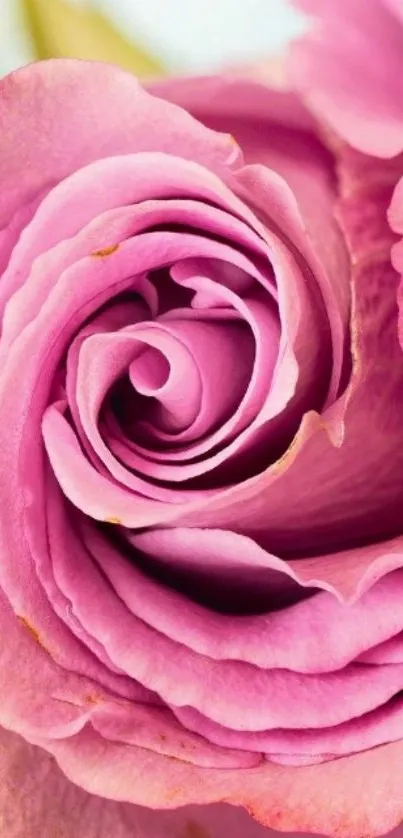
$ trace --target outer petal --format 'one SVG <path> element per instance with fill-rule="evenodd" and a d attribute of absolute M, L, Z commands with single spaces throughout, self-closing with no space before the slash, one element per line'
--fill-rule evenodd
<path fill-rule="evenodd" d="M 189 800 L 205 804 L 217 801 L 224 801 L 243 806 L 262 824 L 283 831 L 311 832 L 348 838 L 383 835 L 403 819 L 403 804 L 401 790 L 401 764 L 403 756 L 403 742 L 398 742 L 329 763 L 301 768 L 282 767 L 269 764 L 245 771 L 205 770 L 186 765 L 178 761 L 171 761 L 168 775 L 165 759 L 142 749 L 105 741 L 93 731 L 86 730 L 70 739 L 46 744 L 68 776 L 91 792 L 122 801 L 131 800 L 151 807 L 188 805 Z"/>
<path fill-rule="evenodd" d="M 203 127 L 182 110 L 156 99 L 145 92 L 132 75 L 110 65 L 73 60 L 52 60 L 28 66 L 5 77 L 0 83 L 0 181 L 2 185 L 0 199 L 0 226 L 7 224 L 13 212 L 38 193 L 79 168 L 100 158 L 142 151 L 164 151 L 201 163 L 216 171 L 235 162 L 242 155 L 229 134 L 220 135 Z"/>
<path fill-rule="evenodd" d="M 64 776 L 51 756 L 37 747 L 27 743 L 17 735 L 0 728 L 0 813 L 2 838 L 38 838 L 42 836 L 94 838 L 176 838 L 219 838 L 223 835 L 229 835 L 233 838 L 269 838 L 274 835 L 256 822 L 243 810 L 224 804 L 205 806 L 188 806 L 175 811 L 157 811 L 101 798 L 87 793 L 72 783 Z"/>
<path fill-rule="evenodd" d="M 291 81 L 313 111 L 344 139 L 360 151 L 384 158 L 391 157 L 403 151 L 403 16 L 400 0 L 351 0 L 344 2 L 337 0 L 294 0 L 294 4 L 314 17 L 316 27 L 292 47 L 289 68 Z"/>

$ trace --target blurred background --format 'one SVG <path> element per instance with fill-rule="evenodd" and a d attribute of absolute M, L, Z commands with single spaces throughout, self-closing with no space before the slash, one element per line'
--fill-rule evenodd
<path fill-rule="evenodd" d="M 302 21 L 286 0 L 169 0 L 0 0 L 0 75 L 37 58 L 72 56 L 107 60 L 119 63 L 141 76 L 165 74 L 214 72 L 224 66 L 239 63 L 246 63 L 279 53 L 288 38 L 302 30 Z"/>

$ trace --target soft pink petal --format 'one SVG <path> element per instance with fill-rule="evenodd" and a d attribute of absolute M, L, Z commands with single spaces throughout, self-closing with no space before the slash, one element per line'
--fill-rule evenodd
<path fill-rule="evenodd" d="M 328 123 L 336 133 L 360 151 L 384 158 L 392 157 L 403 150 L 403 23 L 400 3 L 395 0 L 350 0 L 344 3 L 337 0 L 294 0 L 295 5 L 313 16 L 312 30 L 292 47 L 289 69 L 292 83 L 320 119 Z"/>
<path fill-rule="evenodd" d="M 263 767 L 241 772 L 203 770 L 176 762 L 171 764 L 168 776 L 165 761 L 161 756 L 120 744 L 107 743 L 94 732 L 87 730 L 68 740 L 45 743 L 67 774 L 90 792 L 123 801 L 130 800 L 141 805 L 175 807 L 197 800 L 200 804 L 223 800 L 246 807 L 252 816 L 266 826 L 286 831 L 311 832 L 350 838 L 381 835 L 397 826 L 402 819 L 401 774 L 402 744 L 398 742 L 326 764 L 297 768 L 275 766 L 268 763 Z"/>
<path fill-rule="evenodd" d="M 204 114 L 212 120 L 222 118 L 228 121 L 238 115 L 251 122 L 258 122 L 264 114 L 269 115 L 269 119 L 287 127 L 311 133 L 315 128 L 315 122 L 309 112 L 302 104 L 296 95 L 288 90 L 268 87 L 266 83 L 260 83 L 245 76 L 244 72 L 238 70 L 213 76 L 205 76 L 169 77 L 148 83 L 147 88 L 154 95 L 172 102 L 192 113 Z"/>
<path fill-rule="evenodd" d="M 400 0 L 384 0 L 385 3 L 388 8 L 399 18 L 403 21 L 403 8 L 401 3 Z"/>
<path fill-rule="evenodd" d="M 1 82 L 0 113 L 2 153 L 0 165 L 1 194 L 0 201 L 0 221 L 8 220 L 12 212 L 45 188 L 53 185 L 77 169 L 101 158 L 145 151 L 162 151 L 204 164 L 209 168 L 220 171 L 239 157 L 232 138 L 209 131 L 194 120 L 184 111 L 159 101 L 146 93 L 132 75 L 116 67 L 100 63 L 71 60 L 58 60 L 32 64 L 5 77 Z"/>
<path fill-rule="evenodd" d="M 155 704 L 146 704 L 140 691 L 136 700 L 124 699 L 101 687 L 99 683 L 61 667 L 52 660 L 51 639 L 49 649 L 43 645 L 45 639 L 21 616 L 18 620 L 2 596 L 0 606 L 0 622 L 3 636 L 7 636 L 7 647 L 1 653 L 2 679 L 2 702 L 0 712 L 1 724 L 23 735 L 30 741 L 42 736 L 50 741 L 55 738 L 70 737 L 89 723 L 107 739 L 122 741 L 191 763 L 199 764 L 205 767 L 247 767 L 259 765 L 262 756 L 242 751 L 231 751 L 213 745 L 181 727 L 167 710 Z M 11 661 L 17 659 L 23 664 L 16 694 Z M 70 571 L 70 576 L 76 572 L 74 566 Z"/>
<path fill-rule="evenodd" d="M 154 810 L 106 799 L 86 792 L 73 783 L 61 772 L 54 759 L 42 749 L 29 744 L 17 735 L 2 728 L 0 732 L 0 806 L 3 838 L 41 838 L 45 835 L 60 838 L 72 838 L 77 835 L 86 838 L 174 838 L 219 838 L 225 833 L 234 838 L 274 838 L 278 834 L 267 830 L 250 817 L 245 810 L 224 804 L 214 804 L 206 806 L 187 806 L 174 811 Z"/>
<path fill-rule="evenodd" d="M 287 457 L 262 475 L 238 487 L 216 494 L 210 508 L 208 499 L 202 506 L 190 506 L 185 512 L 171 507 L 152 511 L 149 500 L 144 507 L 144 523 L 162 523 L 169 520 L 244 530 L 246 520 L 248 532 L 264 540 L 275 550 L 282 545 L 290 550 L 298 532 L 298 547 L 307 551 L 311 545 L 323 544 L 323 518 L 331 525 L 332 543 L 327 548 L 334 547 L 335 531 L 342 544 L 347 522 L 356 519 L 359 508 L 358 537 L 364 525 L 366 533 L 387 535 L 401 517 L 396 502 L 400 488 L 400 418 L 399 395 L 402 391 L 400 379 L 400 350 L 396 338 L 394 316 L 394 276 L 386 274 L 384 263 L 357 267 L 357 280 L 360 284 L 355 316 L 361 328 L 357 330 L 360 341 L 364 341 L 367 330 L 363 328 L 375 308 L 377 316 L 368 345 L 363 343 L 360 349 L 369 371 L 358 365 L 348 402 L 346 417 L 341 416 L 347 430 L 342 447 L 335 447 L 325 430 L 329 428 L 337 445 L 343 440 L 343 426 L 339 416 L 324 416 L 326 426 L 320 418 L 307 414 L 295 444 Z M 10 375 L 12 402 L 5 415 L 16 410 L 18 386 L 24 403 L 29 403 L 29 375 L 33 383 L 41 366 L 38 353 L 47 351 L 48 339 L 42 325 L 52 313 L 53 328 L 58 328 L 60 305 L 72 312 L 77 310 L 77 289 L 72 293 L 70 276 L 86 278 L 79 286 L 83 306 L 86 295 L 100 294 L 99 303 L 111 293 L 105 286 L 105 264 L 90 258 L 67 270 L 43 308 L 35 326 L 35 334 L 24 335 L 20 346 L 8 354 L 4 377 Z M 175 238 L 175 234 L 154 233 L 151 241 L 146 234 L 122 245 L 117 252 L 108 257 L 108 284 L 116 282 L 126 264 L 130 266 L 132 249 L 141 270 L 152 266 L 158 258 L 153 244 L 160 235 L 166 260 L 206 254 L 206 243 L 200 252 L 200 238 L 185 235 Z M 85 482 L 74 480 L 74 501 L 103 520 L 113 517 L 140 525 L 139 505 L 115 491 L 108 498 L 97 476 L 99 492 L 84 490 Z M 369 404 L 372 423 L 382 429 L 375 448 L 371 434 L 363 434 L 361 422 L 367 423 Z M 392 409 L 384 410 L 384 365 L 395 372 L 388 380 L 394 396 L 387 399 Z M 73 460 L 65 457 L 59 446 L 62 468 L 61 478 L 67 490 L 66 466 L 72 467 Z M 209 241 L 209 254 L 219 257 L 226 247 Z M 356 218 L 361 220 L 363 209 L 372 207 L 361 203 L 357 205 Z M 18 370 L 22 364 L 25 369 L 25 379 L 18 384 Z M 8 434 L 3 457 L 12 455 Z M 389 465 L 390 451 L 394 452 L 392 481 Z M 372 399 L 380 386 L 383 398 Z M 382 515 L 373 516 L 372 511 L 381 507 Z M 363 464 L 371 478 L 363 479 Z M 35 345 L 35 356 L 26 348 Z M 364 400 L 361 381 L 366 383 Z M 11 466 L 6 466 L 3 474 L 8 474 Z M 380 349 L 374 353 L 374 340 Z M 358 446 L 361 457 L 354 456 Z M 69 338 L 63 334 L 60 339 L 64 342 Z M 346 491 L 346 474 L 350 475 Z M 368 373 L 373 383 L 368 386 Z"/>

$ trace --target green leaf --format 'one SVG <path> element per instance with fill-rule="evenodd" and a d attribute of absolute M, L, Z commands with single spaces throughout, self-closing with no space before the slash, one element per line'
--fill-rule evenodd
<path fill-rule="evenodd" d="M 139 76 L 161 76 L 164 71 L 158 60 L 137 44 L 133 44 L 108 20 L 97 9 L 83 7 L 64 0 L 21 0 L 22 8 L 32 40 L 37 60 L 55 57 L 64 57 L 99 60 L 117 64 Z"/>

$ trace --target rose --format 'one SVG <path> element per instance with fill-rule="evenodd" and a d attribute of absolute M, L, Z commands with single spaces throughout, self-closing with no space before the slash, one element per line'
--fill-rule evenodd
<path fill-rule="evenodd" d="M 292 96 L 249 81 L 225 78 L 170 82 L 154 90 L 193 109 L 210 130 L 175 106 L 144 93 L 130 76 L 106 65 L 52 61 L 27 68 L 2 81 L 0 169 L 2 339 L 0 377 L 1 621 L 2 725 L 51 753 L 74 783 L 105 798 L 159 808 L 224 801 L 244 806 L 264 825 L 357 835 L 385 831 L 401 817 L 399 774 L 402 671 L 399 656 L 401 562 L 402 370 L 395 309 L 396 278 L 389 263 L 390 233 L 376 189 L 362 195 L 356 156 L 340 155 L 337 178 L 334 157 L 319 140 L 313 121 Z M 357 782 L 368 790 L 357 807 Z"/>

